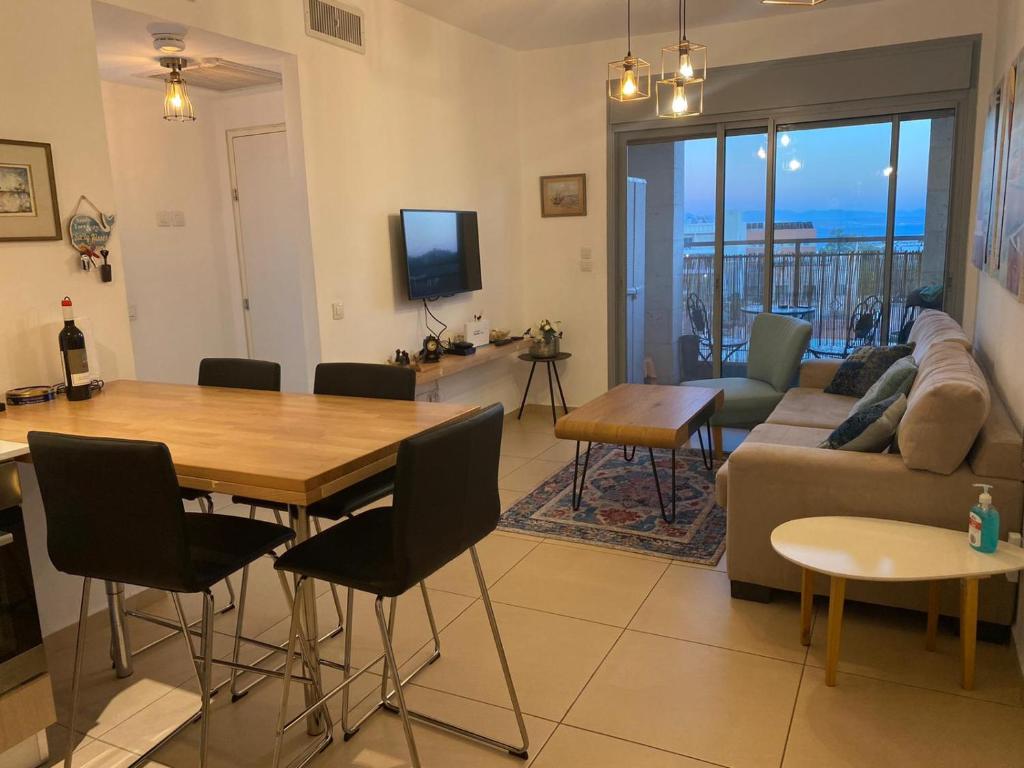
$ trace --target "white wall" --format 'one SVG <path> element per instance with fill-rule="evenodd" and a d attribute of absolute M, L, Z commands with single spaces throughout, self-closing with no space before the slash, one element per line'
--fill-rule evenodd
<path fill-rule="evenodd" d="M 1024 335 L 1024 304 L 1020 302 L 995 279 L 985 273 L 978 276 L 974 343 L 976 350 L 1019 427 L 1024 421 L 1024 358 L 1021 354 Z M 998 0 L 997 34 L 994 40 L 994 67 L 982 82 L 982 101 L 986 99 L 1003 74 L 1024 46 L 1024 7 L 1016 0 Z M 1018 606 L 1018 615 L 1015 633 L 1019 658 L 1024 668 L 1024 590 L 1022 590 Z"/>
<path fill-rule="evenodd" d="M 522 225 L 523 257 L 532 278 L 546 273 L 549 279 L 533 280 L 525 296 L 529 318 L 556 313 L 565 323 L 565 348 L 575 353 L 564 378 L 570 403 L 580 403 L 604 391 L 608 384 L 607 325 L 607 161 L 605 72 L 608 62 L 623 56 L 624 39 L 522 53 L 519 70 L 522 159 L 520 182 L 523 190 Z M 732 65 L 976 33 L 991 36 L 994 0 L 888 0 L 795 13 L 781 7 L 773 18 L 694 28 L 688 37 L 708 45 L 711 65 Z M 539 175 L 587 172 L 590 215 L 575 219 L 541 219 L 537 189 Z M 660 47 L 672 42 L 672 33 L 634 38 L 633 52 L 660 68 Z M 968 268 L 964 319 L 969 327 L 973 313 L 976 273 Z M 582 273 L 578 268 L 580 247 L 593 248 L 594 272 Z M 981 82 L 990 81 L 991 45 L 983 43 Z"/>
<path fill-rule="evenodd" d="M 108 158 L 90 6 L 81 0 L 51 0 L 45 9 L 34 3 L 4 2 L 0 13 L 0 44 L 6 60 L 18 63 L 1 88 L 0 138 L 51 143 L 62 225 L 66 222 L 80 194 L 85 194 L 107 213 L 116 206 Z M 4 274 L 0 282 L 0 392 L 15 386 L 57 382 L 61 378 L 56 338 L 60 321 L 59 301 L 64 294 L 72 296 L 78 314 L 89 317 L 90 338 L 101 374 L 108 379 L 133 376 L 134 370 L 132 347 L 128 328 L 121 244 L 116 225 L 109 247 L 114 268 L 114 282 L 101 284 L 97 271 L 82 273 L 78 256 L 66 241 L 27 243 L 0 243 Z M 49 23 L 59 17 L 61 24 Z"/>

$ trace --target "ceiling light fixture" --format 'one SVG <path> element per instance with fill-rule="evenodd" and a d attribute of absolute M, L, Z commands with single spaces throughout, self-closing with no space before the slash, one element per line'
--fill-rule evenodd
<path fill-rule="evenodd" d="M 608 63 L 608 99 L 621 102 L 645 100 L 650 96 L 650 64 L 642 59 L 633 55 L 631 49 L 631 0 L 627 0 L 627 55 L 622 59 Z"/>
<path fill-rule="evenodd" d="M 657 83 L 657 113 L 659 117 L 674 118 L 699 115 L 703 113 L 703 93 L 707 72 L 707 46 L 689 41 L 686 36 L 686 0 L 679 0 L 678 42 L 662 48 L 661 77 Z"/>
<path fill-rule="evenodd" d="M 761 0 L 762 4 L 769 5 L 783 5 L 794 6 L 813 7 L 822 4 L 826 0 Z"/>
<path fill-rule="evenodd" d="M 184 34 L 169 32 L 157 32 L 152 34 L 154 49 L 161 53 L 168 54 L 174 54 L 183 52 L 185 48 Z"/>
<path fill-rule="evenodd" d="M 159 59 L 160 65 L 172 70 L 165 81 L 164 114 L 164 120 L 179 122 L 191 122 L 196 120 L 193 106 L 189 97 L 185 80 L 181 76 L 181 70 L 187 66 L 187 60 L 179 57 L 167 57 Z"/>

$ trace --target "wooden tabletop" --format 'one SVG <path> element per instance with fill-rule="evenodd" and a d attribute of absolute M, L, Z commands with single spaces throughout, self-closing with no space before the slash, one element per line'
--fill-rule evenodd
<path fill-rule="evenodd" d="M 978 553 L 969 546 L 966 528 L 967 516 L 965 509 L 963 531 L 892 520 L 842 516 L 823 516 L 791 520 L 775 528 L 771 535 L 772 547 L 785 559 L 810 570 L 828 575 L 867 581 L 929 581 L 946 579 L 983 577 L 1024 569 L 1024 549 L 1000 541 L 996 553 Z"/>
<path fill-rule="evenodd" d="M 555 429 L 556 436 L 565 439 L 656 448 L 679 448 L 724 402 L 724 390 L 714 388 L 636 384 L 622 384 L 558 419 Z"/>
<path fill-rule="evenodd" d="M 63 397 L 50 402 L 9 408 L 0 415 L 0 439 L 24 443 L 30 430 L 49 431 L 85 436 L 98 436 L 159 441 L 168 444 L 181 486 L 295 504 L 307 505 L 394 464 L 400 441 L 436 426 L 459 419 L 479 410 L 471 405 L 324 396 L 166 384 L 123 380 L 108 382 L 104 390 L 88 401 L 70 402 Z"/>

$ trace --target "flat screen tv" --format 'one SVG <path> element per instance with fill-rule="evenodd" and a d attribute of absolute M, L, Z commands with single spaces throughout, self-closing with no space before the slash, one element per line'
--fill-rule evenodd
<path fill-rule="evenodd" d="M 433 298 L 482 289 L 481 278 L 477 214 L 474 212 L 402 209 L 401 214 L 403 247 L 408 283 L 408 295 L 411 300 Z"/>

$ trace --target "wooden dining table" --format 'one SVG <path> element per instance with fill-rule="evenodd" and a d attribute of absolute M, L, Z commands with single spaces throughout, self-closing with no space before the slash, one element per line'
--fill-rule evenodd
<path fill-rule="evenodd" d="M 158 441 L 168 446 L 181 487 L 215 493 L 232 494 L 292 505 L 296 539 L 301 542 L 311 536 L 306 506 L 394 465 L 401 441 L 430 429 L 464 418 L 479 410 L 473 405 L 285 393 L 124 380 L 111 381 L 88 401 L 70 402 L 62 396 L 50 402 L 8 408 L 0 414 L 0 439 L 24 443 L 30 431 L 47 431 L 73 435 Z M 131 655 L 124 629 L 123 585 L 110 585 L 107 590 L 117 675 L 124 677 L 132 674 Z M 303 600 L 306 630 L 309 637 L 318 637 L 313 586 L 296 597 Z"/>

